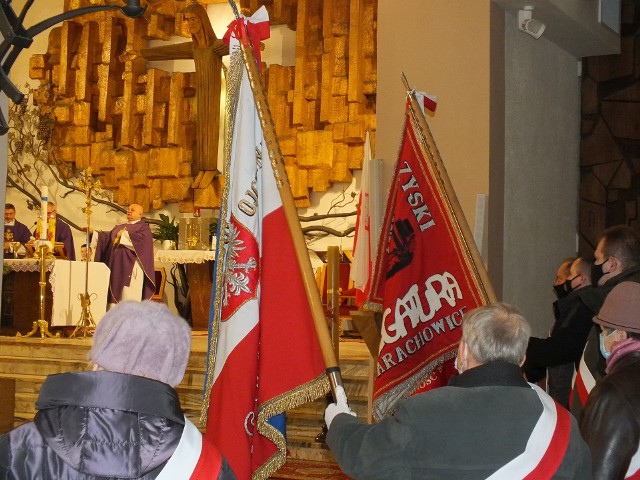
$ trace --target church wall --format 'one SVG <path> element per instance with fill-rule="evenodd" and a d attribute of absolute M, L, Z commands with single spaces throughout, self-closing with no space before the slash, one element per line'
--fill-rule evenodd
<path fill-rule="evenodd" d="M 580 78 L 578 74 L 578 60 L 543 37 L 536 40 L 518 30 L 515 15 L 505 14 L 505 165 L 503 299 L 518 306 L 529 320 L 536 335 L 546 335 L 552 323 L 551 303 L 555 298 L 551 288 L 557 267 L 564 258 L 576 254 L 578 167 L 580 116 Z"/>
<path fill-rule="evenodd" d="M 349 121 L 334 125 L 338 132 L 335 136 L 339 140 L 335 140 L 342 145 L 339 153 L 341 165 L 334 165 L 332 176 L 338 171 L 342 171 L 348 159 L 350 169 L 352 169 L 348 175 L 341 175 L 337 182 L 327 182 L 327 179 L 322 180 L 321 185 L 313 180 L 309 176 L 309 185 L 303 185 L 304 196 L 312 194 L 315 198 L 310 201 L 305 201 L 304 198 L 297 199 L 297 205 L 300 207 L 307 204 L 313 212 L 315 206 L 323 204 L 317 199 L 322 197 L 325 189 L 330 197 L 341 195 L 342 190 L 351 190 L 350 195 L 353 190 L 353 186 L 357 180 L 355 176 L 359 168 L 358 161 L 361 161 L 362 141 L 358 141 L 357 136 L 361 134 L 363 139 L 364 129 L 360 127 L 369 125 L 375 118 L 371 112 L 366 113 L 371 106 L 360 108 L 358 103 L 363 100 L 358 97 L 356 103 L 350 100 Z M 263 54 L 263 59 L 268 63 L 273 63 L 285 65 L 294 65 L 296 62 L 296 52 L 301 48 L 295 49 L 296 39 L 300 35 L 300 31 L 296 32 L 287 29 L 285 25 L 274 25 L 272 29 L 272 38 L 267 42 L 267 47 Z M 48 32 L 44 32 L 36 38 L 37 41 L 32 48 L 24 52 L 20 59 L 21 65 L 16 65 L 12 73 L 13 78 L 22 86 L 30 74 L 28 66 L 29 60 L 33 54 L 47 50 L 47 44 Z M 218 36 L 222 36 L 229 21 L 230 10 L 227 4 L 208 5 L 209 12 L 213 27 L 217 31 Z M 62 1 L 55 1 L 44 4 L 44 8 L 37 10 L 31 10 L 25 22 L 27 24 L 35 23 L 42 18 L 46 18 L 58 13 L 62 10 Z M 176 72 L 193 69 L 192 62 L 182 60 L 173 62 L 148 62 L 154 67 L 160 67 L 172 72 Z M 334 32 L 333 35 L 342 35 L 344 28 L 345 17 L 339 16 L 341 18 L 336 18 L 332 29 L 324 28 L 329 32 Z M 376 35 L 370 36 L 362 34 L 361 36 L 366 37 L 361 42 L 366 43 L 367 49 L 362 55 L 367 58 L 371 57 L 371 42 L 367 43 L 368 39 L 374 39 Z M 372 78 L 370 73 L 360 75 L 362 81 L 368 82 L 366 89 L 375 88 L 375 77 L 373 77 L 373 87 L 371 83 Z M 375 9 L 367 8 L 363 7 L 365 14 L 369 15 L 362 22 L 374 22 L 370 17 L 372 13 L 375 20 Z M 272 101 L 272 111 L 282 113 L 282 105 L 279 104 L 275 106 Z M 290 156 L 295 145 L 292 146 L 290 138 L 287 144 L 285 141 Z M 330 17 L 327 21 L 330 26 L 331 17 L 330 13 L 338 7 L 335 7 L 332 11 L 326 9 L 325 15 Z M 130 203 L 117 196 L 117 191 L 115 201 L 122 204 Z M 185 41 L 185 38 L 174 36 L 168 42 L 175 41 Z M 163 207 L 173 213 L 175 209 L 172 209 L 172 204 L 167 204 Z M 325 40 L 330 47 L 333 38 L 330 34 Z M 148 197 L 140 201 L 146 210 Z M 151 45 L 168 43 L 164 41 L 152 41 Z M 185 210 L 184 205 L 180 205 L 180 212 L 189 212 L 189 208 Z M 350 248 L 351 240 L 347 240 L 344 248 Z M 275 58 L 268 59 L 271 55 L 271 50 L 276 52 Z M 154 202 L 153 208 L 157 209 L 161 208 L 155 204 L 156 196 L 153 196 Z M 16 8 L 20 7 L 24 0 L 16 2 Z M 322 126 L 316 126 L 316 131 L 319 127 L 320 134 L 327 133 L 322 131 Z M 366 118 L 367 122 L 360 122 L 361 117 Z M 372 131 L 375 136 L 375 125 L 372 125 Z M 308 215 L 312 212 L 301 212 L 302 215 Z M 350 223 L 352 227 L 356 220 L 351 219 Z M 375 89 L 373 92 L 373 101 L 375 105 Z M 308 168 L 309 173 L 315 171 L 314 168 Z M 277 74 L 269 76 L 277 80 Z M 374 26 L 372 30 L 370 27 L 367 31 L 376 31 Z M 375 48 L 373 48 L 373 57 L 375 60 Z M 113 174 L 107 178 L 113 181 Z M 31 81 L 32 85 L 38 83 L 37 81 Z M 308 92 L 314 91 L 310 86 Z M 325 130 L 330 128 L 323 124 Z M 361 47 L 355 44 L 351 47 Z M 362 65 L 367 65 L 363 59 Z M 333 76 L 339 74 L 333 71 Z M 307 186 L 313 188 L 307 191 Z M 301 175 L 295 176 L 299 180 Z M 335 187 L 333 183 L 339 183 Z M 286 168 L 289 168 L 289 161 Z M 333 78 L 330 74 L 328 78 Z M 329 119 L 334 123 L 334 119 Z M 136 187 L 141 186 L 136 183 Z M 336 69 L 340 71 L 345 69 Z M 93 159 L 93 150 L 91 153 Z M 103 167 L 102 163 L 99 167 Z M 222 145 L 221 141 L 220 150 Z"/>
<path fill-rule="evenodd" d="M 408 0 L 400 2 L 381 0 L 378 6 L 378 62 L 377 135 L 376 156 L 385 160 L 385 186 L 389 187 L 402 133 L 405 93 L 400 74 L 404 71 L 412 87 L 438 96 L 437 111 L 428 121 L 441 155 L 468 221 L 473 231 L 476 194 L 488 194 L 489 134 L 489 92 L 490 84 L 489 59 L 490 55 L 489 36 L 490 4 L 488 0 L 469 2 L 453 2 L 446 0 Z"/>
<path fill-rule="evenodd" d="M 453 2 L 445 0 L 410 0 L 399 2 L 380 0 L 378 6 L 378 64 L 377 133 L 376 156 L 384 160 L 384 192 L 390 184 L 402 134 L 405 94 L 400 74 L 404 71 L 412 87 L 437 96 L 438 102 L 435 114 L 428 116 L 427 120 L 472 233 L 476 226 L 476 196 L 489 194 L 491 155 L 502 157 L 502 150 L 493 146 L 492 128 L 496 107 L 491 97 L 492 81 L 492 42 L 491 19 L 493 7 L 489 0 L 469 2 Z M 500 286 L 492 270 L 491 254 L 485 241 L 479 248 L 488 268 L 494 287 Z M 485 234 L 492 227 L 490 214 Z M 502 123 L 504 115 L 499 113 L 498 124 Z M 495 98 L 499 100 L 503 94 L 501 89 Z M 502 48 L 502 39 L 496 41 Z"/>
<path fill-rule="evenodd" d="M 553 275 L 558 263 L 576 250 L 580 79 L 577 75 L 577 59 L 544 38 L 536 40 L 517 30 L 515 17 L 505 13 L 490 1 L 454 2 L 443 0 L 413 0 L 394 2 L 381 0 L 379 4 L 378 51 L 377 157 L 385 159 L 385 183 L 389 186 L 401 133 L 405 97 L 399 74 L 405 71 L 412 86 L 438 96 L 438 109 L 428 121 L 472 232 L 475 226 L 476 195 L 488 194 L 489 212 L 486 228 L 491 244 L 482 246 L 483 258 L 488 260 L 488 270 L 498 297 L 520 307 L 539 336 L 550 328 Z"/>

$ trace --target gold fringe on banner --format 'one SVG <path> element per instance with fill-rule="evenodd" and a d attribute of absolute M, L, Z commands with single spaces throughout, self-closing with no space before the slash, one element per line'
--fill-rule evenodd
<path fill-rule="evenodd" d="M 231 147 L 233 136 L 233 128 L 243 71 L 243 62 L 242 55 L 238 52 L 230 52 L 230 68 L 226 70 L 227 76 L 227 104 L 225 108 L 225 114 L 227 118 L 224 145 L 224 175 L 229 175 L 231 160 Z M 205 383 L 205 389 L 200 419 L 201 425 L 206 425 L 215 365 L 215 354 L 217 347 L 220 317 L 220 302 L 222 290 L 224 286 L 224 274 L 226 265 L 223 258 L 216 258 L 216 289 L 214 303 L 214 317 L 210 329 L 209 350 Z M 218 254 L 223 255 L 226 243 L 225 233 L 228 227 L 225 213 L 228 209 L 230 185 L 226 178 L 222 195 L 219 223 L 220 237 L 217 247 Z"/>
<path fill-rule="evenodd" d="M 258 414 L 257 428 L 259 433 L 270 440 L 278 447 L 278 451 L 252 475 L 252 480 L 266 480 L 274 473 L 284 465 L 286 461 L 286 440 L 280 431 L 268 423 L 268 420 L 281 413 L 299 406 L 313 401 L 329 392 L 330 386 L 327 376 L 323 374 L 315 379 L 292 390 L 265 403 L 259 407 Z"/>

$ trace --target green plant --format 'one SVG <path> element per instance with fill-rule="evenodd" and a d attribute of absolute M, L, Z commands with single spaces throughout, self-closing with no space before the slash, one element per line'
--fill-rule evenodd
<path fill-rule="evenodd" d="M 218 220 L 217 218 L 213 218 L 210 224 L 209 225 L 209 236 L 211 237 L 215 236 L 217 232 Z"/>
<path fill-rule="evenodd" d="M 152 235 L 155 240 L 163 241 L 166 240 L 178 241 L 178 225 L 174 219 L 170 219 L 168 215 L 163 214 L 159 214 L 160 219 L 160 223 L 157 224 L 157 226 Z"/>

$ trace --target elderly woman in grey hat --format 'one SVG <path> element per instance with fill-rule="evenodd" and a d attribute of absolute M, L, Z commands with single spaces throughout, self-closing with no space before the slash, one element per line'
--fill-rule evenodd
<path fill-rule="evenodd" d="M 613 288 L 606 298 L 597 316 L 592 320 L 603 328 L 600 337 L 600 349 L 607 362 L 606 376 L 598 382 L 589 395 L 580 424 L 581 433 L 592 451 L 593 477 L 599 480 L 634 478 L 640 478 L 640 284 L 635 282 L 623 282 Z"/>
<path fill-rule="evenodd" d="M 38 412 L 34 420 L 0 437 L 0 478 L 37 478 L 68 479 L 119 478 L 151 480 L 200 478 L 227 480 L 236 478 L 224 458 L 183 414 L 175 388 L 182 380 L 190 353 L 191 331 L 186 322 L 160 303 L 126 301 L 108 311 L 98 324 L 89 356 L 94 365 L 93 371 L 67 373 L 49 376 L 42 387 L 36 405 Z"/>

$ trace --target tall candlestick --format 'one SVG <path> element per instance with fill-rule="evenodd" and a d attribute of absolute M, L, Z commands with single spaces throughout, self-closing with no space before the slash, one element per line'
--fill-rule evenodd
<path fill-rule="evenodd" d="M 41 217 L 40 240 L 47 241 L 48 217 L 47 207 L 48 201 L 48 188 L 46 185 L 41 187 Z"/>

